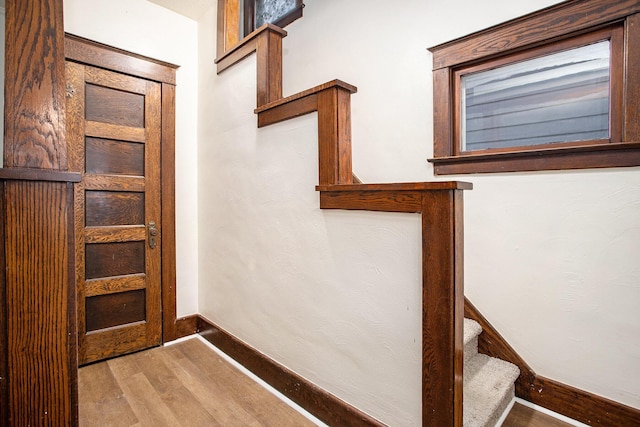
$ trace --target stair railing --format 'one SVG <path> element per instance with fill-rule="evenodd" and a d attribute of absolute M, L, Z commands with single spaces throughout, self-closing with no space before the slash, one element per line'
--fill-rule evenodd
<path fill-rule="evenodd" d="M 422 221 L 422 425 L 436 427 L 447 426 L 462 427 L 463 403 L 463 331 L 464 309 L 463 259 L 463 191 L 473 188 L 470 183 L 453 181 L 386 184 L 360 184 L 352 175 L 351 145 L 350 96 L 357 91 L 356 87 L 339 80 L 334 80 L 288 97 L 282 98 L 282 38 L 288 34 L 278 27 L 266 24 L 249 35 L 237 45 L 216 60 L 218 74 L 254 52 L 257 56 L 257 102 L 258 128 L 317 111 L 318 115 L 319 175 L 320 208 L 335 209 L 420 213 Z"/>

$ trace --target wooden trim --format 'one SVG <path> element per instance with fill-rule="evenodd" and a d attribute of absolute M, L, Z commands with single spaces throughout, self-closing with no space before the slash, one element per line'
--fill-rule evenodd
<path fill-rule="evenodd" d="M 390 212 L 419 213 L 422 211 L 422 195 L 420 191 L 352 191 L 348 192 L 340 191 L 320 191 L 320 209 L 336 209 L 359 210 Z"/>
<path fill-rule="evenodd" d="M 591 426 L 598 427 L 631 427 L 640 425 L 640 410 L 573 387 L 538 375 L 536 375 L 534 380 L 530 385 L 526 393 L 519 392 L 518 396 L 535 404 L 546 408 Z"/>
<path fill-rule="evenodd" d="M 479 337 L 478 349 L 480 353 L 499 358 L 515 364 L 519 368 L 521 373 L 516 382 L 516 396 L 533 403 L 591 426 L 600 427 L 628 427 L 640 425 L 640 410 L 538 375 L 533 370 L 517 353 L 495 329 L 471 302 L 465 298 L 465 316 L 477 321 L 484 330 Z"/>
<path fill-rule="evenodd" d="M 0 403 L 0 427 L 9 427 L 9 380 L 8 357 L 7 311 L 6 302 L 6 280 L 5 273 L 6 269 L 5 246 L 5 222 L 4 218 L 5 206 L 5 183 L 0 181 L 0 213 L 2 213 L 2 219 L 0 219 Z"/>
<path fill-rule="evenodd" d="M 625 56 L 627 62 L 624 80 L 626 84 L 623 89 L 625 93 L 623 97 L 625 110 L 624 113 L 624 141 L 640 141 L 640 104 L 637 99 L 640 99 L 640 66 L 640 13 L 627 17 L 627 22 L 625 34 L 625 45 L 626 49 Z"/>
<path fill-rule="evenodd" d="M 199 324 L 200 320 L 198 315 L 192 315 L 176 319 L 175 324 L 175 331 L 176 329 L 175 339 L 181 338 L 195 334 L 199 332 Z"/>
<path fill-rule="evenodd" d="M 25 181 L 38 181 L 61 182 L 81 182 L 81 174 L 76 172 L 69 172 L 44 169 L 20 168 L 0 168 L 0 180 L 4 180 L 8 181 L 12 180 Z"/>
<path fill-rule="evenodd" d="M 479 59 L 483 59 L 502 54 L 507 50 L 512 51 L 539 44 L 548 40 L 566 36 L 567 34 L 579 32 L 622 19 L 632 14 L 640 12 L 640 4 L 635 0 L 570 0 L 508 21 L 451 41 L 429 48 L 433 55 L 433 70 L 457 65 Z"/>
<path fill-rule="evenodd" d="M 260 352 L 203 317 L 199 316 L 199 332 L 201 336 L 293 401 L 322 421 L 329 425 L 336 426 L 383 426 L 385 425 L 346 403 Z"/>
<path fill-rule="evenodd" d="M 65 55 L 68 60 L 79 62 L 122 73 L 151 80 L 176 85 L 176 80 L 175 71 L 179 66 L 150 58 L 106 45 L 67 33 L 64 40 L 65 46 Z"/>
<path fill-rule="evenodd" d="M 640 142 L 628 142 L 627 143 L 605 144 L 519 151 L 490 154 L 480 154 L 456 156 L 427 159 L 434 164 L 434 170 L 437 175 L 442 175 L 468 173 L 480 173 L 526 171 L 553 170 L 592 168 L 627 167 L 640 165 Z"/>
<path fill-rule="evenodd" d="M 4 166 L 8 168 L 13 167 L 67 170 L 67 153 L 65 141 L 65 107 L 64 46 L 62 25 L 57 25 L 63 21 L 63 0 L 9 0 L 6 5 L 6 10 L 5 95 L 4 120 L 5 124 L 4 145 Z"/>
<path fill-rule="evenodd" d="M 265 24 L 244 38 L 241 42 L 217 57 L 214 63 L 217 64 L 217 73 L 219 74 L 223 71 L 239 62 L 246 57 L 255 51 L 258 45 L 257 39 L 264 34 L 269 33 L 279 34 L 281 39 L 287 36 L 287 32 L 270 24 Z"/>
<path fill-rule="evenodd" d="M 374 184 L 329 185 L 320 185 L 316 186 L 316 191 L 340 191 L 344 192 L 359 191 L 412 191 L 416 190 L 425 191 L 460 190 L 470 190 L 474 187 L 472 183 L 461 181 L 435 181 L 433 182 L 418 182 L 396 183 Z"/>
<path fill-rule="evenodd" d="M 176 243 L 175 218 L 175 86 L 167 83 L 162 83 L 162 106 L 161 173 L 161 211 L 162 237 L 161 242 L 162 258 L 161 262 L 162 276 L 161 292 L 162 296 L 162 320 L 163 324 L 162 341 L 167 342 L 176 339 L 178 334 L 176 323 L 177 312 L 176 303 Z"/>
<path fill-rule="evenodd" d="M 282 34 L 272 31 L 265 31 L 256 39 L 257 71 L 257 106 L 259 107 L 282 98 Z"/>
<path fill-rule="evenodd" d="M 640 138 L 640 127 L 636 119 L 640 112 L 637 99 L 640 94 L 640 79 L 636 70 L 640 64 L 640 4 L 635 0 L 570 0 L 464 37 L 430 48 L 433 55 L 434 129 L 434 158 L 428 160 L 434 164 L 435 175 L 599 168 L 639 166 L 640 152 L 635 145 Z M 570 44 L 578 39 L 585 41 L 592 37 L 600 37 L 608 32 L 611 38 L 612 62 L 610 119 L 610 138 L 600 141 L 600 148 L 594 148 L 595 141 L 558 144 L 528 148 L 519 147 L 464 153 L 459 153 L 458 118 L 459 112 L 456 106 L 453 73 L 522 59 L 534 49 L 539 52 Z"/>
<path fill-rule="evenodd" d="M 463 367 L 463 300 L 464 296 L 463 275 L 463 225 L 462 190 L 450 190 L 448 191 L 428 191 L 423 193 L 422 208 L 422 270 L 423 274 L 422 321 L 422 425 L 437 427 L 447 425 L 462 427 Z"/>
<path fill-rule="evenodd" d="M 319 185 L 342 184 L 352 184 L 351 133 L 350 108 L 350 91 L 340 88 L 333 88 L 318 92 L 318 140 L 319 162 Z"/>
<path fill-rule="evenodd" d="M 302 98 L 336 87 L 342 88 L 353 94 L 357 92 L 357 87 L 340 80 L 335 79 L 325 83 L 276 101 L 267 104 L 259 107 L 253 111 L 257 114 L 262 113 L 266 111 Z"/>

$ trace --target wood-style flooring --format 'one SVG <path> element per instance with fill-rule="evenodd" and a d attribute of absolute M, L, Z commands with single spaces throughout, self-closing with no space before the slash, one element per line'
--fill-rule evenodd
<path fill-rule="evenodd" d="M 186 426 L 221 426 L 228 427 L 243 426 L 306 427 L 314 424 L 222 358 L 196 337 L 170 346 L 160 347 L 79 368 L 79 405 L 80 427 L 134 426 Z M 571 427 L 570 425 L 516 402 L 501 427 Z"/>
<path fill-rule="evenodd" d="M 540 412 L 516 402 L 501 427 L 572 427 L 572 425 Z"/>
<path fill-rule="evenodd" d="M 299 427 L 316 425 L 235 368 L 196 337 L 170 346 L 160 347 L 83 367 L 79 369 L 79 408 L 80 426 L 86 427 L 101 426 L 190 426 L 250 426 Z"/>

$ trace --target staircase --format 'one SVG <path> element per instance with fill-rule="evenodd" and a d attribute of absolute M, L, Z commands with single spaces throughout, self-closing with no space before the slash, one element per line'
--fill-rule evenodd
<path fill-rule="evenodd" d="M 481 327 L 476 321 L 464 318 L 464 352 L 463 423 L 464 427 L 494 427 L 515 396 L 515 382 L 521 371 L 515 365 L 493 357 L 478 353 L 478 337 L 482 331 Z"/>
<path fill-rule="evenodd" d="M 464 319 L 465 302 L 464 298 L 462 257 L 463 243 L 463 190 L 471 190 L 471 184 L 457 181 L 383 184 L 362 184 L 353 175 L 351 167 L 351 147 L 350 96 L 358 91 L 356 87 L 339 80 L 334 80 L 287 97 L 282 96 L 282 38 L 288 34 L 282 29 L 267 24 L 246 37 L 237 45 L 219 52 L 216 61 L 218 74 L 255 52 L 257 65 L 257 104 L 258 128 L 314 112 L 318 115 L 319 191 L 321 209 L 336 209 L 418 213 L 422 216 L 423 314 L 422 426 L 493 427 L 514 397 L 514 381 L 519 375 L 518 368 L 508 363 L 478 353 L 478 336 L 482 330 L 475 321 Z M 346 422 L 350 425 L 384 425 L 376 422 Z"/>

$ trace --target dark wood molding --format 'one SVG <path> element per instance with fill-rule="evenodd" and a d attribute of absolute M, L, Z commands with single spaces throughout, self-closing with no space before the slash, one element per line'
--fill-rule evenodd
<path fill-rule="evenodd" d="M 64 40 L 65 46 L 64 54 L 67 59 L 72 61 L 79 62 L 122 73 L 168 84 L 175 85 L 176 81 L 175 71 L 179 66 L 166 62 L 157 60 L 106 45 L 67 33 Z"/>
<path fill-rule="evenodd" d="M 217 66 L 217 72 L 218 74 L 237 63 L 255 51 L 260 37 L 267 33 L 273 33 L 278 34 L 281 39 L 287 36 L 287 32 L 286 31 L 271 24 L 265 24 L 248 35 L 240 42 L 217 57 L 214 62 Z"/>
<path fill-rule="evenodd" d="M 434 170 L 437 175 L 444 175 L 468 173 L 481 173 L 527 171 L 554 170 L 593 168 L 628 167 L 640 165 L 640 143 L 636 142 L 627 143 L 602 144 L 592 145 L 506 152 L 491 154 L 481 154 L 430 158 L 428 161 L 434 164 Z"/>
<path fill-rule="evenodd" d="M 519 367 L 521 373 L 516 383 L 516 396 L 535 404 L 594 427 L 630 427 L 640 425 L 640 410 L 544 377 L 537 375 L 529 365 L 525 362 L 469 300 L 465 299 L 465 317 L 475 320 L 482 326 L 483 330 L 479 337 L 478 351 L 482 353 L 508 361 Z"/>
<path fill-rule="evenodd" d="M 162 281 L 161 289 L 163 329 L 162 338 L 163 342 L 171 341 L 177 338 L 178 332 L 176 324 L 177 311 L 176 304 L 176 242 L 175 219 L 175 105 L 175 86 L 167 83 L 162 83 L 162 107 L 161 162 L 161 216 L 162 232 L 161 247 L 162 253 L 161 257 Z"/>
<path fill-rule="evenodd" d="M 640 162 L 640 128 L 637 124 L 640 113 L 640 105 L 636 100 L 640 90 L 640 78 L 635 70 L 640 62 L 640 6 L 636 0 L 570 0 L 428 49 L 433 53 L 434 147 L 432 161 L 435 175 L 599 168 L 639 166 Z M 516 62 L 531 56 L 549 53 L 588 43 L 592 38 L 604 38 L 611 40 L 610 126 L 608 138 L 597 141 L 569 142 L 535 146 L 531 149 L 516 147 L 463 153 L 460 144 L 459 79 L 462 74 L 488 67 Z"/>
<path fill-rule="evenodd" d="M 0 168 L 0 180 L 11 181 L 9 180 L 28 181 L 39 181 L 62 182 L 80 182 L 81 178 L 81 174 L 77 172 L 69 172 L 45 169 L 23 168 Z"/>
<path fill-rule="evenodd" d="M 5 246 L 5 222 L 4 219 L 0 221 L 0 316 L 0 427 L 9 427 L 9 380 L 8 357 L 7 315 L 6 298 L 6 281 L 5 273 L 6 269 Z M 5 210 L 4 183 L 0 181 L 0 212 L 4 214 Z"/>
<path fill-rule="evenodd" d="M 206 319 L 200 315 L 199 320 L 199 334 L 204 338 L 283 394 L 322 421 L 332 426 L 384 426 L 384 424 L 351 406 L 265 355 Z"/>
<path fill-rule="evenodd" d="M 199 332 L 199 324 L 200 320 L 198 315 L 192 315 L 176 319 L 175 324 L 175 339 L 183 338 L 197 333 Z"/>
<path fill-rule="evenodd" d="M 433 55 L 433 69 L 435 70 L 502 54 L 507 50 L 511 51 L 537 45 L 548 40 L 564 36 L 604 25 L 608 23 L 620 20 L 630 15 L 640 12 L 640 4 L 635 0 L 569 0 L 508 21 L 451 41 L 429 48 Z"/>

